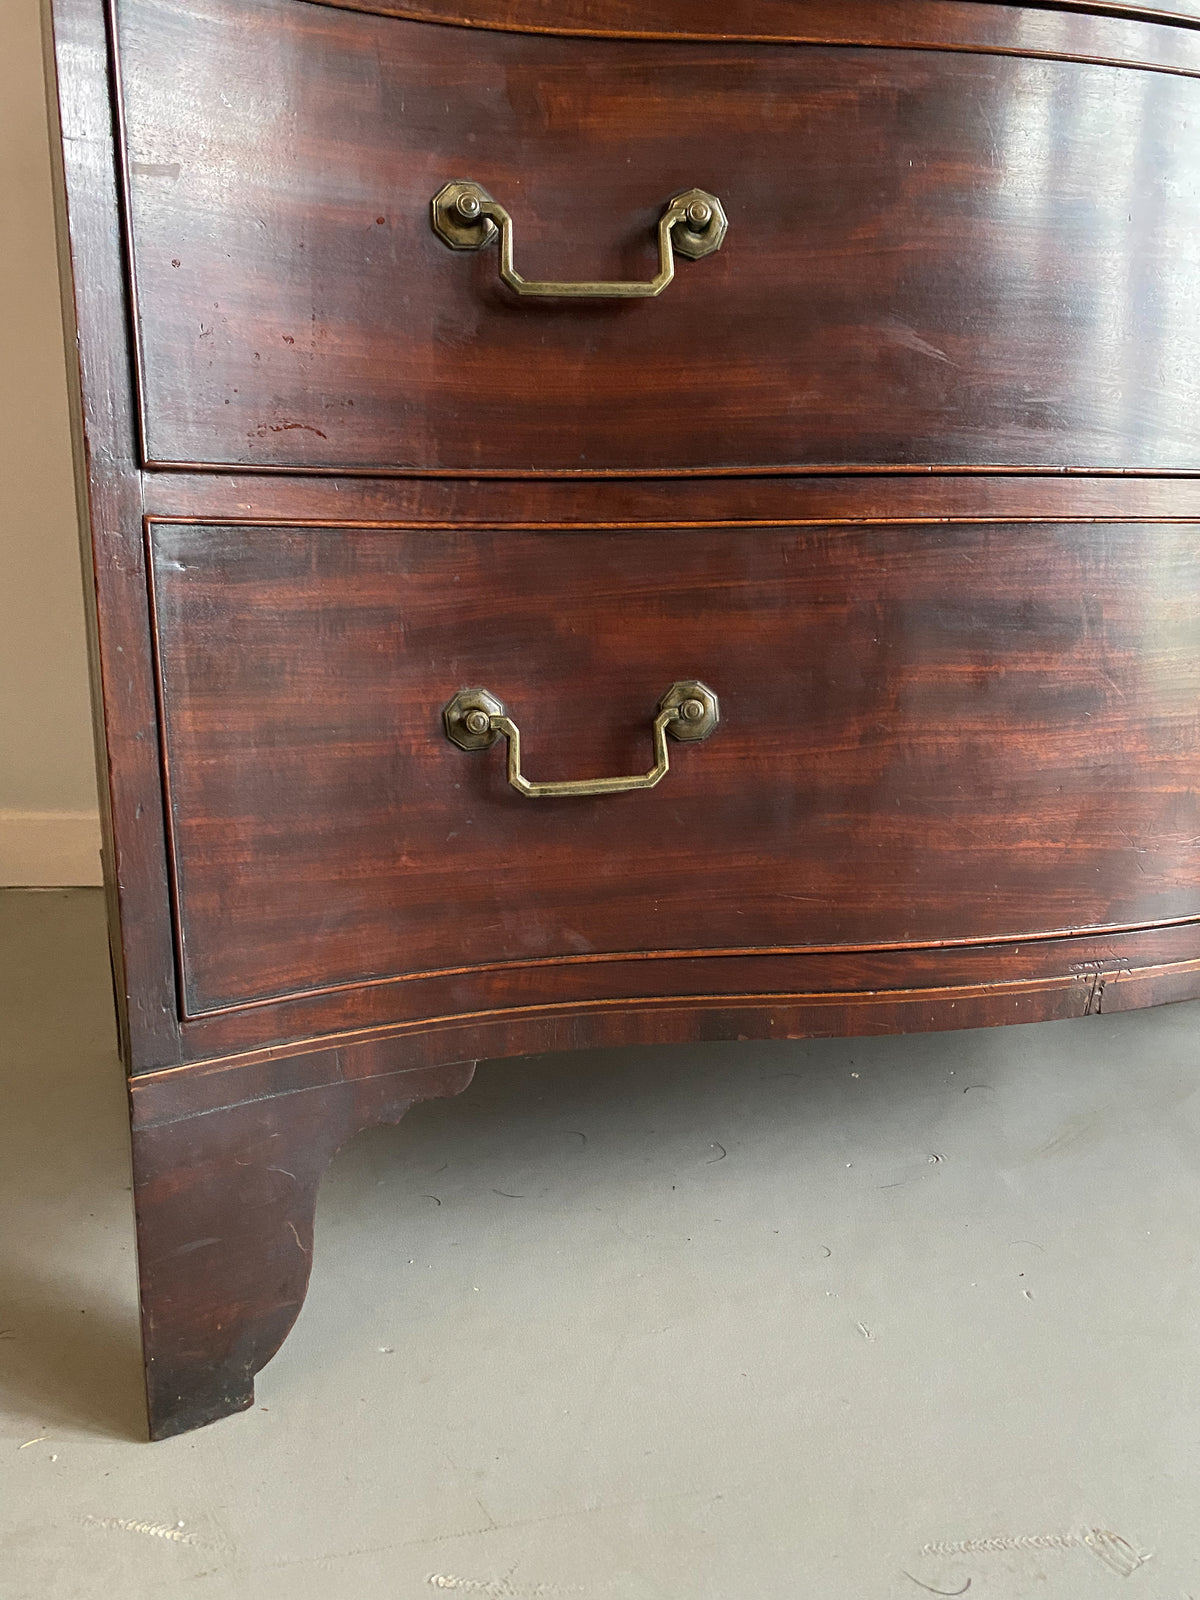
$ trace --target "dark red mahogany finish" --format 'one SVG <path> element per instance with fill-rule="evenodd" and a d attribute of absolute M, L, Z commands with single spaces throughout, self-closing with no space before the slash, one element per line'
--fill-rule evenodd
<path fill-rule="evenodd" d="M 742 0 L 487 0 L 365 5 L 256 0 L 54 0 L 67 291 L 99 704 L 114 961 L 130 1084 L 151 1434 L 160 1438 L 245 1407 L 305 1295 L 316 1188 L 333 1151 L 359 1128 L 466 1085 L 477 1057 L 597 1045 L 906 1031 L 1070 1017 L 1200 995 L 1200 6 Z M 555 278 L 648 277 L 650 228 L 665 200 L 693 185 L 719 194 L 731 222 L 722 251 L 680 268 L 661 300 L 524 303 L 498 283 L 496 252 L 452 253 L 430 229 L 429 199 L 451 177 L 481 182 L 514 213 L 520 269 Z M 671 770 L 656 790 L 531 802 L 505 785 L 503 748 L 467 753 L 445 739 L 440 709 L 458 689 L 485 684 L 521 726 L 528 775 L 551 781 L 645 770 L 658 697 L 685 677 L 712 685 L 722 721 L 706 742 L 671 745 Z"/>
<path fill-rule="evenodd" d="M 1200 193 L 1163 154 L 1191 144 L 1200 88 L 1194 81 L 1107 66 L 931 51 L 563 39 L 406 24 L 283 0 L 121 0 L 119 37 L 146 456 L 154 462 L 390 471 L 772 470 L 835 465 L 969 465 L 1191 470 L 1199 461 L 1200 323 L 1178 322 L 1167 308 L 1200 304 L 1200 256 L 1180 243 L 1200 235 Z M 498 282 L 494 257 L 453 254 L 429 228 L 428 201 L 450 177 L 476 176 L 515 213 L 521 268 L 537 278 L 649 277 L 654 219 L 670 195 L 699 184 L 727 200 L 731 228 L 720 254 L 687 267 L 659 302 L 521 302 Z M 1071 132 L 1030 182 L 1030 109 L 1071 106 Z M 1113 295 L 1112 261 L 1151 294 Z M 163 94 L 164 54 L 189 91 Z M 1113 145 L 1112 126 L 1146 129 L 1154 135 Z M 286 137 L 286 164 L 270 153 Z"/>

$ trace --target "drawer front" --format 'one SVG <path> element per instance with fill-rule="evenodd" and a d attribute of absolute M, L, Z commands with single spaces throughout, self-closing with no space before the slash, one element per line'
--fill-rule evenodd
<path fill-rule="evenodd" d="M 862 948 L 991 940 L 1200 917 L 1200 532 L 1195 525 L 1059 524 L 519 532 L 156 524 L 150 534 L 180 955 L 187 1013 L 391 976 L 521 962 L 589 961 L 622 952 Z M 719 696 L 720 723 L 703 743 L 670 742 L 670 770 L 655 789 L 577 798 L 525 798 L 506 782 L 504 745 L 468 752 L 446 738 L 442 709 L 458 690 L 485 687 L 500 699 L 521 733 L 523 773 L 538 782 L 638 773 L 652 766 L 651 723 L 662 692 L 680 679 L 699 679 Z"/>
<path fill-rule="evenodd" d="M 440 26 L 283 0 L 116 0 L 145 448 L 151 462 L 310 469 L 482 473 L 615 473 L 963 466 L 1200 471 L 1200 81 L 1118 66 L 933 50 L 559 38 Z M 624 281 L 654 276 L 656 222 L 670 198 L 697 186 L 722 201 L 729 229 L 719 252 L 687 261 L 658 299 L 524 299 L 498 280 L 498 250 L 454 251 L 432 230 L 430 202 L 450 179 L 473 179 L 512 214 L 515 268 L 528 279 Z"/>

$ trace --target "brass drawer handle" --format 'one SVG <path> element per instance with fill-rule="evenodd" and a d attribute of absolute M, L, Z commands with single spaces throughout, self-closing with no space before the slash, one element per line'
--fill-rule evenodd
<path fill-rule="evenodd" d="M 659 296 L 673 279 L 675 252 L 696 260 L 719 249 L 729 226 L 719 199 L 697 188 L 678 195 L 667 204 L 658 222 L 659 271 L 651 281 L 573 282 L 529 281 L 514 266 L 514 226 L 510 214 L 479 185 L 467 179 L 447 183 L 432 200 L 432 224 L 435 232 L 453 249 L 478 251 L 489 245 L 500 228 L 499 272 L 504 282 L 519 295 L 531 297 L 578 298 L 638 298 Z"/>
<path fill-rule="evenodd" d="M 592 796 L 653 788 L 667 774 L 669 763 L 666 734 L 686 742 L 706 739 L 720 721 L 717 697 L 698 680 L 674 683 L 660 701 L 653 727 L 655 766 L 641 775 L 558 782 L 532 782 L 521 773 L 520 731 L 507 715 L 503 703 L 483 687 L 460 691 L 443 709 L 446 736 L 464 750 L 489 749 L 501 735 L 507 740 L 507 781 L 524 796 L 532 798 Z"/>

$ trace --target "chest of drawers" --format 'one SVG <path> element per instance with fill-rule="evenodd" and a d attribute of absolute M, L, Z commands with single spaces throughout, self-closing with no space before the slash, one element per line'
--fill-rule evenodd
<path fill-rule="evenodd" d="M 599 1045 L 905 1031 L 1079 1016 L 1200 995 L 1200 6 L 701 0 L 378 0 L 54 0 L 66 294 L 79 399 L 79 481 L 93 618 L 114 971 L 129 1080 L 151 1434 L 160 1438 L 240 1409 L 299 1311 L 308 1277 L 316 1187 L 333 1152 L 359 1128 L 468 1085 L 476 1057 Z"/>

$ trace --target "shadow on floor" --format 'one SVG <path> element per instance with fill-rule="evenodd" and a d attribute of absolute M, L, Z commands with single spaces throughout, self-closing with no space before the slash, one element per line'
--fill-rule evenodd
<path fill-rule="evenodd" d="M 61 1427 L 138 1441 L 147 1438 L 137 1322 L 125 1307 L 98 1303 L 92 1287 L 75 1279 L 0 1258 L 0 1407 L 15 1417 L 27 1417 L 32 1433 Z"/>
<path fill-rule="evenodd" d="M 127 1439 L 145 1438 L 123 1073 L 114 1048 L 113 1012 L 107 965 L 103 897 L 98 889 L 0 893 L 0 1189 L 0 1409 L 35 1435 L 62 1427 Z"/>

